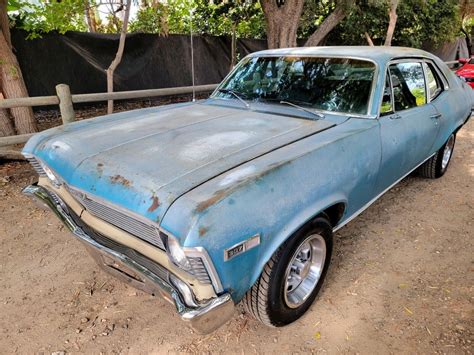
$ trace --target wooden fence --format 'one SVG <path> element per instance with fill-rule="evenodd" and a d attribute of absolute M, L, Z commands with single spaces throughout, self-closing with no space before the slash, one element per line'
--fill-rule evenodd
<path fill-rule="evenodd" d="M 44 96 L 8 99 L 0 99 L 0 109 L 5 109 L 19 107 L 29 107 L 40 106 L 59 105 L 59 107 L 63 124 L 69 123 L 75 121 L 75 114 L 73 104 L 78 103 L 82 103 L 101 102 L 109 100 L 141 99 L 146 98 L 189 94 L 193 93 L 193 86 L 142 90 L 107 93 L 76 94 L 72 95 L 68 85 L 64 84 L 60 84 L 56 86 L 56 96 Z M 27 134 L 4 137 L 0 137 L 0 158 L 13 159 L 23 159 L 19 149 L 11 148 L 12 145 L 23 144 L 34 134 Z M 200 93 L 213 91 L 218 86 L 216 84 L 195 86 L 194 91 Z"/>

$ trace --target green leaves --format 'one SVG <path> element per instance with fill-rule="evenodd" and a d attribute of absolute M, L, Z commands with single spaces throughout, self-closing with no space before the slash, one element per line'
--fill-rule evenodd
<path fill-rule="evenodd" d="M 266 38 L 265 18 L 259 1 L 253 0 L 169 0 L 165 1 L 143 0 L 132 5 L 139 7 L 129 26 L 129 32 L 157 33 L 164 35 L 171 33 L 186 34 L 190 32 L 190 13 L 193 9 L 193 31 L 197 34 L 205 34 L 219 36 L 225 35 L 230 36 L 235 29 L 237 37 L 246 38 Z M 396 45 L 419 47 L 428 41 L 437 44 L 451 40 L 460 34 L 461 22 L 459 0 L 401 0 L 397 10 L 398 18 L 392 43 Z M 64 33 L 68 31 L 86 31 L 87 27 L 84 15 L 87 5 L 96 10 L 99 0 L 8 0 L 8 13 L 13 25 L 29 32 L 29 38 L 40 37 L 42 33 L 53 31 Z M 385 38 L 388 24 L 389 0 L 343 0 L 349 14 L 328 36 L 328 44 L 366 44 L 365 31 L 369 34 L 376 46 L 382 44 Z M 336 5 L 336 0 L 305 0 L 304 11 L 299 23 L 298 38 L 308 38 L 334 9 Z M 97 13 L 96 19 L 98 32 L 116 32 L 120 25 L 120 19 L 111 15 L 102 23 Z M 464 26 L 467 30 L 474 25 L 472 19 L 464 18 Z"/>
<path fill-rule="evenodd" d="M 401 0 L 397 9 L 398 17 L 392 44 L 398 46 L 419 47 L 428 42 L 436 45 L 447 41 L 451 41 L 460 34 L 461 22 L 459 15 L 458 1 L 454 0 Z M 362 45 L 367 44 L 364 34 L 366 32 L 370 35 L 375 45 L 383 44 L 386 34 L 389 18 L 388 14 L 389 6 L 389 0 L 374 0 L 369 2 L 363 1 L 358 2 L 356 7 L 352 8 L 350 15 L 329 35 L 328 42 L 340 44 Z"/>
<path fill-rule="evenodd" d="M 8 4 L 8 8 L 10 20 L 14 23 L 15 27 L 23 29 L 30 33 L 28 39 L 40 37 L 42 33 L 46 33 L 52 31 L 57 31 L 60 33 L 64 33 L 68 31 L 86 31 L 87 29 L 84 18 L 84 2 L 81 0 L 63 0 L 59 2 L 55 1 L 49 2 L 42 0 L 34 3 L 27 0 L 9 0 Z"/>
<path fill-rule="evenodd" d="M 20 2 L 15 0 L 8 0 L 7 5 L 7 12 L 16 11 L 20 10 L 21 6 Z"/>

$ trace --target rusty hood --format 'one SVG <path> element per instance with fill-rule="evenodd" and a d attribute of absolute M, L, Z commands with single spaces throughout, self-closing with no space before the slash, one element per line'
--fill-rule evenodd
<path fill-rule="evenodd" d="M 212 178 L 235 167 L 293 142 L 331 127 L 334 123 L 321 120 L 312 120 L 199 103 L 140 110 L 102 117 L 43 132 L 30 139 L 23 152 L 35 155 L 53 169 L 67 184 L 139 214 L 159 223 L 170 205 L 182 195 Z"/>

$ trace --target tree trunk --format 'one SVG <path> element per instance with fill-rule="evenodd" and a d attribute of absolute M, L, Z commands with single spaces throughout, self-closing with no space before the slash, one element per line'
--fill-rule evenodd
<path fill-rule="evenodd" d="M 341 1 L 336 7 L 332 13 L 324 20 L 318 28 L 309 38 L 305 44 L 305 46 L 318 46 L 329 33 L 346 17 L 347 11 L 346 6 L 348 6 Z"/>
<path fill-rule="evenodd" d="M 0 33 L 0 81 L 2 86 L 3 94 L 6 98 L 11 98 L 28 97 L 28 93 L 16 58 L 12 51 L 2 30 Z M 10 109 L 10 112 L 14 119 L 16 130 L 18 134 L 32 133 L 37 131 L 36 123 L 34 117 L 31 107 L 20 107 Z"/>
<path fill-rule="evenodd" d="M 11 37 L 9 23 L 7 12 L 7 0 L 0 0 L 0 31 L 3 32 L 5 39 L 7 43 L 10 48 L 12 47 L 11 41 Z"/>
<path fill-rule="evenodd" d="M 304 0 L 286 0 L 279 8 L 276 0 L 260 0 L 265 17 L 268 48 L 274 48 L 295 47 L 297 44 L 297 31 L 301 14 L 302 13 Z"/>
<path fill-rule="evenodd" d="M 106 72 L 107 74 L 107 92 L 112 93 L 114 90 L 113 86 L 114 84 L 113 80 L 114 72 L 117 67 L 121 61 L 124 49 L 129 17 L 131 4 L 131 0 L 127 0 L 126 9 L 125 8 L 124 18 L 119 41 L 119 46 L 115 57 Z M 107 113 L 110 114 L 113 112 L 113 100 L 108 100 Z"/>
<path fill-rule="evenodd" d="M 469 57 L 471 57 L 472 53 L 472 49 L 471 46 L 472 46 L 470 37 L 466 30 L 462 27 L 461 26 L 461 31 L 465 36 L 467 46 L 468 50 Z"/>
<path fill-rule="evenodd" d="M 84 14 L 88 28 L 89 32 L 94 33 L 96 32 L 96 27 L 95 14 L 93 8 L 92 8 L 89 0 L 84 0 Z"/>
<path fill-rule="evenodd" d="M 391 0 L 390 2 L 389 19 L 389 23 L 388 27 L 385 41 L 384 45 L 387 46 L 391 46 L 391 44 L 396 24 L 397 20 L 397 15 L 396 11 L 398 6 L 399 0 Z"/>
<path fill-rule="evenodd" d="M 367 33 L 369 32 L 365 32 L 364 34 L 367 41 L 369 45 L 370 46 L 374 46 L 374 44 L 369 34 Z"/>
<path fill-rule="evenodd" d="M 15 135 L 15 131 L 8 112 L 6 109 L 0 109 L 0 137 L 10 136 Z M 0 92 L 0 100 L 2 100 L 3 96 Z"/>
<path fill-rule="evenodd" d="M 232 23 L 232 28 L 231 47 L 231 61 L 230 70 L 232 70 L 236 63 L 236 55 L 237 57 L 236 48 L 237 41 L 236 36 L 236 24 L 234 23 Z"/>

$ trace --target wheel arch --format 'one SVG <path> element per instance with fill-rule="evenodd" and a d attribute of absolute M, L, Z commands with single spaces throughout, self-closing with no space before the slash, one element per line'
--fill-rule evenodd
<path fill-rule="evenodd" d="M 314 209 L 303 211 L 293 218 L 278 234 L 271 238 L 272 239 L 270 243 L 261 255 L 258 262 L 255 266 L 250 282 L 250 288 L 255 283 L 261 274 L 265 266 L 277 249 L 287 240 L 300 230 L 312 222 L 318 217 L 324 214 L 328 217 L 332 227 L 334 228 L 342 218 L 347 208 L 347 199 L 339 194 L 336 199 L 331 199 L 331 203 L 327 201 L 318 203 Z"/>

